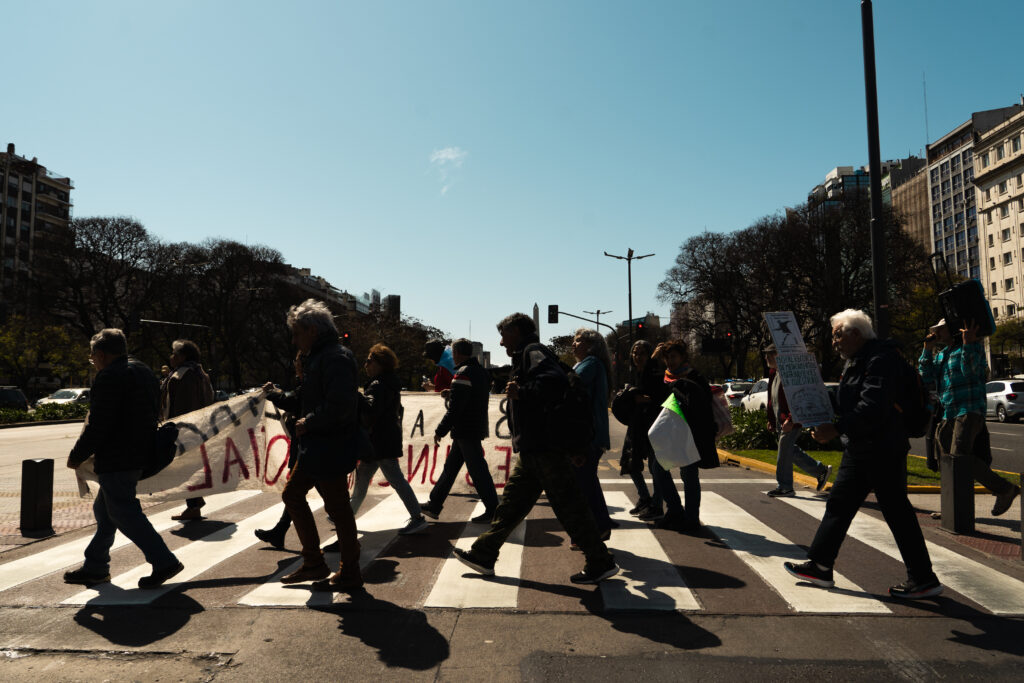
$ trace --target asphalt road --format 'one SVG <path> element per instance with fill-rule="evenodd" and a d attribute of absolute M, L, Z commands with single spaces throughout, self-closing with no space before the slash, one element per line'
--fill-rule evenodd
<path fill-rule="evenodd" d="M 1024 472 L 1024 423 L 1000 423 L 990 419 L 986 424 L 990 434 L 990 440 L 993 457 L 993 469 L 1019 473 Z M 911 454 L 924 456 L 926 452 L 924 438 L 911 440 Z"/>

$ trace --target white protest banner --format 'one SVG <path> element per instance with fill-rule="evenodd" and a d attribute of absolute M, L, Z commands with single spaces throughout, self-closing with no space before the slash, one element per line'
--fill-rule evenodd
<path fill-rule="evenodd" d="M 148 500 L 171 500 L 202 496 L 240 489 L 283 489 L 287 480 L 290 440 L 282 421 L 282 415 L 266 398 L 265 392 L 242 395 L 172 419 L 179 428 L 176 457 L 169 465 L 158 473 L 138 483 L 137 492 Z M 78 470 L 79 478 L 97 482 L 93 467 L 94 459 L 90 457 Z"/>
<path fill-rule="evenodd" d="M 808 353 L 795 317 L 791 311 L 779 312 L 767 312 L 763 314 L 777 351 L 777 371 L 783 387 L 793 422 L 809 427 L 831 422 L 834 414 L 828 392 L 822 380 L 817 362 L 813 354 Z"/>

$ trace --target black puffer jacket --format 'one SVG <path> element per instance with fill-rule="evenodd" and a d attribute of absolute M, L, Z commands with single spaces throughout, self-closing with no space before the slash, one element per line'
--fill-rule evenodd
<path fill-rule="evenodd" d="M 508 420 L 512 438 L 512 444 L 514 452 L 542 452 L 550 447 L 547 417 L 555 403 L 564 395 L 568 382 L 567 376 L 552 351 L 539 342 L 539 338 L 535 334 L 527 337 L 522 348 L 513 352 L 510 379 L 519 385 L 519 399 L 508 401 Z"/>
<path fill-rule="evenodd" d="M 898 382 L 902 376 L 900 352 L 894 341 L 867 340 L 858 353 L 846 363 L 837 393 L 837 418 L 836 427 L 849 454 L 861 456 L 905 454 L 909 451 L 909 442 L 902 418 L 893 405 L 903 388 Z"/>
<path fill-rule="evenodd" d="M 354 468 L 356 461 L 370 448 L 365 432 L 358 423 L 358 398 L 355 361 L 351 351 L 343 347 L 334 335 L 326 335 L 317 341 L 304 363 L 304 377 L 302 385 L 295 391 L 286 393 L 274 392 L 267 396 L 275 405 L 305 419 L 306 433 L 299 438 L 299 457 L 297 465 L 305 475 L 315 478 L 335 478 L 346 474 Z"/>
<path fill-rule="evenodd" d="M 401 394 L 401 383 L 395 372 L 386 372 L 371 380 L 365 389 L 365 393 L 361 398 L 362 404 L 360 413 L 363 425 L 368 429 L 370 441 L 373 447 L 373 454 L 366 459 L 378 460 L 398 458 L 402 456 L 402 430 L 401 419 L 402 413 Z"/>
<path fill-rule="evenodd" d="M 622 459 L 620 463 L 620 473 L 643 472 L 645 462 L 653 452 L 647 433 L 661 410 L 661 405 L 671 391 L 670 387 L 664 382 L 662 369 L 654 359 L 649 359 L 638 379 L 638 385 L 631 390 L 634 400 L 639 395 L 646 395 L 651 399 L 649 403 L 635 404 L 630 412 L 630 420 L 627 426 L 627 431 L 622 450 Z"/>
<path fill-rule="evenodd" d="M 451 386 L 451 391 L 448 409 L 435 431 L 437 437 L 442 438 L 450 432 L 455 439 L 485 439 L 489 433 L 489 422 L 488 413 L 491 378 L 490 374 L 475 358 L 471 358 L 457 368 Z"/>
<path fill-rule="evenodd" d="M 69 463 L 77 466 L 95 454 L 94 470 L 98 473 L 141 470 L 153 451 L 159 410 L 160 390 L 159 383 L 147 365 L 133 358 L 122 355 L 98 373 L 91 387 L 90 408 L 83 429 L 69 456 Z"/>
<path fill-rule="evenodd" d="M 691 369 L 685 376 L 672 382 L 670 387 L 685 415 L 700 456 L 699 467 L 704 468 L 718 467 L 720 462 L 715 441 L 717 426 L 714 420 L 711 403 L 712 397 L 709 382 L 695 370 Z"/>

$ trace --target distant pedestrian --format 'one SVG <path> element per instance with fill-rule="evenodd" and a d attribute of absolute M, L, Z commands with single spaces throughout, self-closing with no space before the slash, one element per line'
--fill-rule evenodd
<path fill-rule="evenodd" d="M 209 377 L 200 364 L 201 357 L 198 346 L 192 340 L 180 339 L 173 342 L 170 358 L 170 365 L 173 370 L 162 384 L 161 391 L 161 420 L 164 421 L 207 406 L 214 402 L 214 394 Z M 186 498 L 186 508 L 182 513 L 172 516 L 172 520 L 185 521 L 198 520 L 202 518 L 201 509 L 205 503 L 203 497 Z"/>
<path fill-rule="evenodd" d="M 136 487 L 147 458 L 153 449 L 159 413 L 159 383 L 147 365 L 127 355 L 127 342 L 122 330 L 110 328 L 93 335 L 90 344 L 90 361 L 98 371 L 91 388 L 90 407 L 83 429 L 68 458 L 67 466 L 75 470 L 92 455 L 99 488 L 93 505 L 96 527 L 92 540 L 85 550 L 85 561 L 82 568 L 64 573 L 65 583 L 92 585 L 109 581 L 110 549 L 119 530 L 139 548 L 153 568 L 152 573 L 138 580 L 139 588 L 156 588 L 184 569 L 144 514 L 136 494 Z"/>
<path fill-rule="evenodd" d="M 594 438 L 583 461 L 573 463 L 578 484 L 589 504 L 602 541 L 610 540 L 612 522 L 598 477 L 598 468 L 602 454 L 610 448 L 609 425 L 609 403 L 611 380 L 611 363 L 605 339 L 596 331 L 588 328 L 581 328 L 576 331 L 572 345 L 572 352 L 577 362 L 573 369 L 579 377 L 591 400 L 594 429 Z M 578 546 L 573 542 L 574 549 Z"/>
<path fill-rule="evenodd" d="M 518 456 L 489 530 L 478 537 L 469 551 L 455 549 L 454 556 L 481 574 L 493 575 L 495 562 L 503 544 L 514 529 L 523 521 L 542 493 L 546 494 L 555 514 L 572 539 L 578 543 L 586 558 L 584 570 L 570 577 L 571 582 L 579 584 L 595 584 L 617 573 L 618 568 L 610 552 L 601 540 L 591 511 L 576 482 L 572 465 L 567 455 L 553 451 L 549 436 L 561 427 L 549 421 L 552 409 L 565 393 L 569 381 L 553 352 L 539 342 L 533 320 L 522 312 L 506 316 L 498 325 L 502 345 L 512 360 L 512 371 L 506 389 L 508 400 L 508 417 L 513 449 Z"/>
<path fill-rule="evenodd" d="M 777 369 L 778 351 L 773 343 L 763 350 L 769 370 L 767 417 L 769 431 L 777 433 L 778 441 L 776 472 L 777 487 L 765 493 L 770 497 L 791 497 L 795 495 L 793 480 L 793 470 L 794 464 L 816 479 L 816 491 L 823 491 L 833 468 L 814 459 L 796 443 L 801 433 L 801 425 L 792 420 L 786 393 L 783 386 L 783 380 Z"/>
<path fill-rule="evenodd" d="M 688 347 L 678 339 L 659 344 L 654 353 L 654 357 L 663 361 L 666 367 L 664 381 L 676 399 L 685 416 L 700 457 L 698 461 L 680 468 L 684 492 L 684 503 L 681 518 L 678 511 L 679 497 L 670 476 L 657 462 L 657 458 L 652 458 L 652 471 L 656 472 L 655 486 L 660 486 L 660 492 L 669 508 L 669 513 L 659 522 L 660 526 L 688 533 L 698 533 L 702 530 L 699 517 L 701 497 L 699 467 L 712 467 L 718 464 L 717 447 L 715 443 L 717 428 L 712 411 L 712 396 L 709 382 L 690 365 Z"/>
<path fill-rule="evenodd" d="M 485 507 L 484 512 L 471 520 L 475 523 L 490 523 L 499 502 L 491 474 L 485 458 L 482 441 L 489 433 L 490 375 L 472 355 L 472 343 L 466 339 L 456 339 L 451 346 L 453 359 L 456 369 L 452 383 L 449 403 L 445 414 L 435 431 L 433 438 L 435 445 L 451 432 L 452 444 L 440 476 L 430 492 L 428 501 L 421 505 L 422 514 L 432 519 L 437 519 L 464 463 L 479 496 Z"/>
<path fill-rule="evenodd" d="M 954 337 L 944 319 L 931 328 L 919 361 L 919 371 L 924 382 L 937 384 L 941 407 L 939 421 L 934 433 L 940 454 L 967 459 L 972 467 L 974 478 L 996 496 L 992 516 L 1000 516 L 1006 512 L 1020 493 L 1020 487 L 995 474 L 991 468 L 992 458 L 989 433 L 985 422 L 987 365 L 982 344 L 977 338 L 978 326 L 973 324 L 962 329 Z M 941 344 L 946 347 L 936 353 L 937 344 Z"/>
<path fill-rule="evenodd" d="M 293 343 L 305 357 L 303 382 L 296 392 L 282 392 L 269 383 L 264 386 L 270 400 L 277 406 L 300 417 L 296 420 L 294 437 L 298 440 L 298 460 L 285 487 L 282 497 L 302 546 L 303 565 L 280 580 L 286 584 L 322 579 L 330 573 L 324 558 L 315 521 L 306 498 L 309 490 L 316 486 L 337 529 L 341 559 L 339 570 L 317 588 L 348 590 L 362 586 L 356 525 L 349 501 L 347 476 L 361 455 L 360 448 L 366 442 L 358 417 L 359 394 L 357 389 L 355 360 L 351 352 L 340 344 L 337 329 L 330 311 L 323 302 L 310 299 L 288 309 L 287 320 Z"/>
<path fill-rule="evenodd" d="M 455 366 L 451 346 L 440 339 L 430 339 L 425 343 L 423 356 L 434 363 L 436 367 L 435 374 L 432 380 L 424 382 L 424 390 L 443 394 L 447 397 L 447 392 L 450 388 L 454 376 Z"/>
<path fill-rule="evenodd" d="M 826 505 L 825 513 L 803 563 L 784 562 L 784 567 L 793 576 L 821 587 L 833 587 L 833 566 L 851 523 L 868 494 L 873 491 L 906 566 L 908 579 L 888 590 L 893 597 L 917 600 L 941 594 L 942 587 L 933 571 L 929 555 L 917 517 L 907 495 L 907 457 L 909 443 L 903 419 L 895 404 L 905 390 L 901 354 L 893 341 L 877 339 L 869 316 L 860 310 L 847 309 L 831 317 L 833 346 L 846 362 L 837 394 L 837 421 L 813 428 L 812 436 L 822 444 L 842 436 L 844 448 L 841 464 Z"/>
<path fill-rule="evenodd" d="M 361 398 L 360 414 L 364 425 L 368 430 L 373 449 L 357 466 L 351 501 L 352 513 L 357 512 L 365 498 L 369 486 L 378 468 L 404 504 L 410 516 L 407 524 L 397 533 L 405 535 L 418 533 L 427 530 L 428 524 L 421 512 L 420 505 L 403 471 L 399 460 L 402 456 L 402 426 L 401 383 L 395 372 L 398 365 L 397 356 L 390 348 L 382 344 L 375 344 L 369 351 L 365 364 L 366 373 L 370 379 Z"/>

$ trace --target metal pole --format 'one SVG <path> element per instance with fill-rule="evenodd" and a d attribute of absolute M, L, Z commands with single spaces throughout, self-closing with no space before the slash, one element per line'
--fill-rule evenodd
<path fill-rule="evenodd" d="M 872 263 L 873 269 L 874 316 L 877 335 L 882 339 L 889 337 L 889 312 L 885 263 L 884 223 L 881 190 L 881 168 L 878 111 L 872 5 L 871 0 L 862 0 L 861 4 L 864 62 L 870 182 L 871 217 L 870 224 Z"/>
<path fill-rule="evenodd" d="M 656 255 L 653 253 L 639 256 L 635 256 L 633 248 L 628 248 L 626 256 L 613 255 L 604 251 L 604 255 L 609 257 L 627 261 L 628 304 L 628 319 L 630 347 L 632 347 L 633 340 L 632 309 L 631 274 L 631 262 L 635 259 L 637 260 Z"/>
<path fill-rule="evenodd" d="M 610 310 L 601 311 L 600 308 L 593 312 L 587 311 L 582 311 L 583 313 L 597 316 L 595 317 L 595 331 L 601 323 L 600 322 L 600 316 L 602 313 L 607 314 L 613 312 Z"/>

